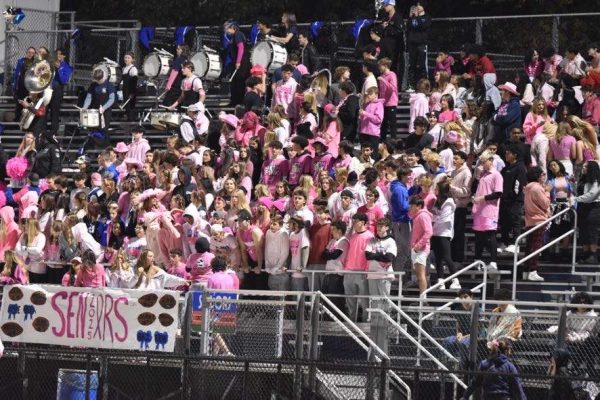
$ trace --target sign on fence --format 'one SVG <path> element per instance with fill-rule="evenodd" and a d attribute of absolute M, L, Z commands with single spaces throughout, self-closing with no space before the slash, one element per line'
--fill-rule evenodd
<path fill-rule="evenodd" d="M 47 285 L 13 286 L 5 287 L 1 311 L 0 337 L 5 341 L 64 345 L 68 346 L 132 350 L 173 351 L 178 325 L 178 292 L 163 290 L 136 290 L 75 288 Z"/>
<path fill-rule="evenodd" d="M 211 313 L 210 318 L 212 330 L 213 333 L 232 333 L 235 331 L 237 310 L 237 303 L 231 302 L 219 302 L 214 300 L 224 299 L 227 300 L 238 300 L 238 293 L 212 292 L 208 294 L 212 301 L 212 306 L 210 309 Z M 202 301 L 203 291 L 191 291 L 192 299 L 192 332 L 203 332 L 203 314 L 207 308 Z"/>

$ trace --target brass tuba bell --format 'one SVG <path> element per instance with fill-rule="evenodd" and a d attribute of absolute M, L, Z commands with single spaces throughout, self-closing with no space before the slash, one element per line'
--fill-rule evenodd
<path fill-rule="evenodd" d="M 24 85 L 27 90 L 31 93 L 39 93 L 45 90 L 51 83 L 54 76 L 54 72 L 51 66 L 47 60 L 39 60 L 27 71 L 24 80 Z"/>

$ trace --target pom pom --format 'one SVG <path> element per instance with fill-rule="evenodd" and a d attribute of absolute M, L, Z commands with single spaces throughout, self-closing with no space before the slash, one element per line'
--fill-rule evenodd
<path fill-rule="evenodd" d="M 45 191 L 47 190 L 49 186 L 47 180 L 45 179 L 41 179 L 39 185 L 40 193 Z"/>
<path fill-rule="evenodd" d="M 10 178 L 18 180 L 23 179 L 27 176 L 27 171 L 29 164 L 27 160 L 23 157 L 13 157 L 7 161 L 6 168 L 7 174 Z"/>

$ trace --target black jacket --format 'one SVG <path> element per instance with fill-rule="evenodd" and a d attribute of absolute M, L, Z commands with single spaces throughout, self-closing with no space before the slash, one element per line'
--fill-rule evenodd
<path fill-rule="evenodd" d="M 310 74 L 317 72 L 319 67 L 319 63 L 318 54 L 316 48 L 312 43 L 308 43 L 306 47 L 301 50 L 301 64 L 307 67 Z"/>
<path fill-rule="evenodd" d="M 342 122 L 343 128 L 341 136 L 344 139 L 350 136 L 352 138 L 357 129 L 358 114 L 360 107 L 358 97 L 355 95 L 349 95 L 346 100 L 344 104 L 339 108 L 338 113 L 339 118 Z"/>
<path fill-rule="evenodd" d="M 46 178 L 50 174 L 58 174 L 62 171 L 61 164 L 61 154 L 60 150 L 56 144 L 49 142 L 45 142 L 38 150 L 34 160 L 32 171 L 38 174 L 40 178 Z"/>
<path fill-rule="evenodd" d="M 185 177 L 183 182 L 176 186 L 173 191 L 173 196 L 177 195 L 181 195 L 184 199 L 186 208 L 190 204 L 191 200 L 191 196 L 192 192 L 196 190 L 197 187 L 196 184 L 192 183 L 192 170 L 185 166 L 180 167 L 180 172 L 183 172 Z"/>
<path fill-rule="evenodd" d="M 394 53 L 398 56 L 398 51 L 403 50 L 404 46 L 404 28 L 402 16 L 396 12 L 392 18 L 387 17 L 383 18 L 383 22 L 387 22 L 387 25 L 384 29 L 383 36 L 381 42 L 381 48 Z M 388 56 L 393 60 L 392 56 L 385 54 Z"/>
<path fill-rule="evenodd" d="M 415 44 L 419 45 L 423 44 L 427 44 L 429 31 L 431 27 L 431 17 L 427 14 L 415 17 L 410 17 L 407 22 L 407 43 Z"/>
<path fill-rule="evenodd" d="M 503 177 L 503 185 L 502 202 L 524 202 L 523 188 L 527 185 L 526 168 L 522 161 L 518 161 L 511 165 L 507 164 L 501 173 Z"/>

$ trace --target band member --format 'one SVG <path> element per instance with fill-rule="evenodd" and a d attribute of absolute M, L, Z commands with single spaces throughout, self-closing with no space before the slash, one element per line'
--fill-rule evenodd
<path fill-rule="evenodd" d="M 115 97 L 116 93 L 115 88 L 108 80 L 104 73 L 100 68 L 93 71 L 92 75 L 93 83 L 89 86 L 83 106 L 84 109 L 98 109 L 101 115 L 101 128 L 106 129 L 110 128 L 111 116 L 111 109 L 115 101 Z"/>
<path fill-rule="evenodd" d="M 52 84 L 52 88 L 53 92 L 51 101 L 50 101 L 51 123 L 51 131 L 53 134 L 57 134 L 59 128 L 60 108 L 62 104 L 65 86 L 68 82 L 73 71 L 73 69 L 65 59 L 65 53 L 61 48 L 55 51 L 55 60 L 54 65 L 55 69 L 55 73 Z"/>
<path fill-rule="evenodd" d="M 224 25 L 225 33 L 230 36 L 230 41 L 227 50 L 227 54 L 232 62 L 226 70 L 226 76 L 231 76 L 235 72 L 230 84 L 230 106 L 234 107 L 239 104 L 243 104 L 245 89 L 245 81 L 250 75 L 249 50 L 246 45 L 246 36 L 240 31 L 238 23 L 232 20 L 228 20 Z"/>
<path fill-rule="evenodd" d="M 21 100 L 28 96 L 28 91 L 25 87 L 24 80 L 26 72 L 33 66 L 35 60 L 36 50 L 34 47 L 28 47 L 25 57 L 18 59 L 13 76 L 12 89 L 13 87 L 13 94 L 15 101 Z M 15 120 L 20 120 L 22 107 L 17 103 L 15 111 Z"/>
<path fill-rule="evenodd" d="M 181 83 L 184 77 L 182 71 L 182 67 L 183 63 L 189 60 L 190 54 L 190 48 L 186 45 L 179 45 L 176 49 L 176 56 L 173 62 L 172 66 L 166 86 L 167 92 L 163 101 L 163 105 L 167 106 L 173 103 L 181 94 Z"/>
<path fill-rule="evenodd" d="M 57 139 L 50 131 L 43 131 L 40 135 L 37 141 L 37 152 L 33 161 L 32 172 L 37 173 L 40 178 L 45 178 L 51 174 L 59 174 L 61 171 L 61 154 Z"/>
<path fill-rule="evenodd" d="M 298 35 L 298 31 L 296 19 L 296 15 L 294 13 L 286 12 L 282 15 L 281 23 L 282 23 L 276 36 L 271 36 L 270 39 L 278 42 L 284 45 L 289 53 L 298 52 L 299 48 Z"/>
<path fill-rule="evenodd" d="M 404 24 L 401 14 L 396 12 L 396 4 L 395 0 L 385 0 L 383 3 L 383 9 L 385 13 L 382 24 L 383 30 L 381 38 L 381 48 L 386 50 L 382 57 L 387 57 L 392 61 L 391 70 L 394 71 L 401 82 L 404 71 L 404 59 L 403 55 L 404 49 Z"/>
<path fill-rule="evenodd" d="M 196 126 L 196 121 L 200 112 L 204 107 L 200 104 L 193 104 L 187 108 L 186 112 L 182 119 L 179 129 L 179 137 L 186 143 L 191 143 L 195 138 L 199 136 L 199 133 Z"/>
<path fill-rule="evenodd" d="M 188 107 L 199 102 L 204 102 L 206 96 L 203 87 L 202 82 L 199 77 L 194 74 L 194 63 L 187 61 L 182 64 L 181 70 L 183 74 L 184 78 L 181 84 L 181 94 L 175 102 L 169 106 L 169 109 L 174 110 L 179 106 Z"/>
<path fill-rule="evenodd" d="M 22 108 L 21 113 L 21 129 L 26 130 L 33 133 L 36 138 L 46 129 L 47 119 L 47 108 L 50 103 L 53 92 L 50 87 L 39 93 L 32 93 L 24 99 L 17 101 Z"/>
<path fill-rule="evenodd" d="M 126 117 L 128 121 L 135 121 L 135 107 L 137 92 L 138 70 L 134 64 L 135 56 L 133 52 L 126 52 L 124 56 L 124 61 L 125 65 L 122 74 L 123 103 L 126 111 Z"/>
<path fill-rule="evenodd" d="M 50 55 L 49 52 L 48 48 L 42 46 L 37 49 L 36 59 L 39 60 L 48 60 Z"/>

